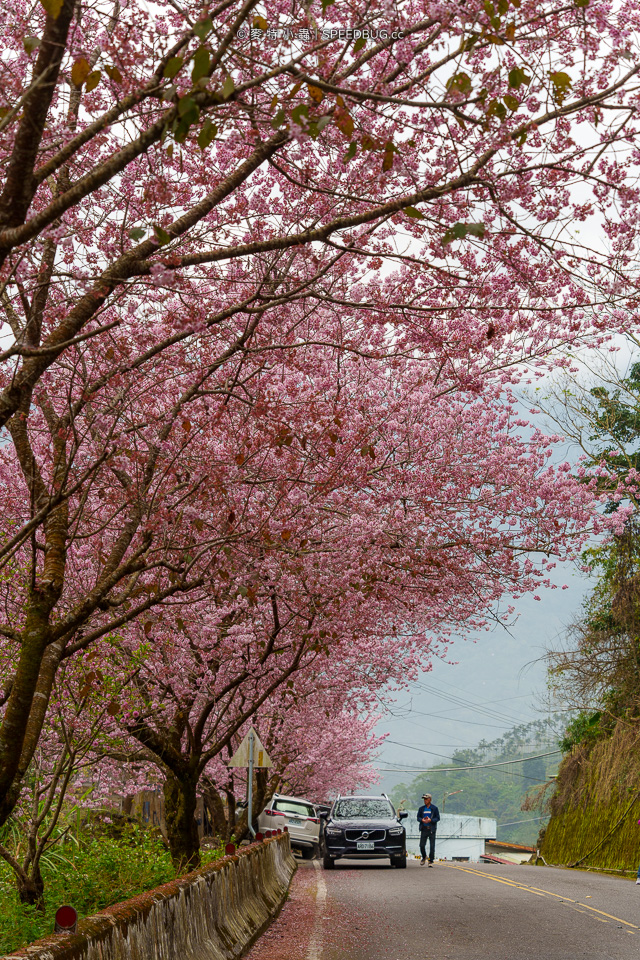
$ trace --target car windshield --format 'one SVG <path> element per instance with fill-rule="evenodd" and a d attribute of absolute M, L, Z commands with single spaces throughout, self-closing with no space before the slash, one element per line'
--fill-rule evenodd
<path fill-rule="evenodd" d="M 297 815 L 305 817 L 315 817 L 315 810 L 311 805 L 300 801 L 288 800 L 280 800 L 274 801 L 273 809 L 283 812 Z"/>
<path fill-rule="evenodd" d="M 352 798 L 338 801 L 334 807 L 332 817 L 338 819 L 361 819 L 392 818 L 394 814 L 393 808 L 389 802 L 383 799 L 369 798 Z"/>

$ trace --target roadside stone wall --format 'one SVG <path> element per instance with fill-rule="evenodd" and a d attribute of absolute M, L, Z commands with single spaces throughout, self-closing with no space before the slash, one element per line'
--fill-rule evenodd
<path fill-rule="evenodd" d="M 235 854 L 127 901 L 108 908 L 93 916 L 79 921 L 77 934 L 52 934 L 11 955 L 11 960 L 157 960 L 228 960 L 241 956 L 266 928 L 279 911 L 286 897 L 291 879 L 296 868 L 287 833 L 242 849 Z"/>

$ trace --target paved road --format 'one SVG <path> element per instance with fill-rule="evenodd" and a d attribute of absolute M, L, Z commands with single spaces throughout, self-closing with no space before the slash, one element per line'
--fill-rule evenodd
<path fill-rule="evenodd" d="M 577 871 L 541 867 L 437 863 L 431 870 L 410 859 L 407 870 L 399 871 L 382 864 L 341 861 L 332 872 L 323 871 L 318 862 L 301 864 L 280 917 L 248 955 L 248 960 L 501 960 L 637 960 L 640 956 L 640 886 L 627 880 Z"/>

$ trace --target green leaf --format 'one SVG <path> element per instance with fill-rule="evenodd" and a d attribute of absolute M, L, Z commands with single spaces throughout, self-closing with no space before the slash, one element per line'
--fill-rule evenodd
<path fill-rule="evenodd" d="M 133 240 L 137 242 L 141 240 L 145 236 L 146 232 L 145 228 L 137 227 L 138 228 L 133 228 L 129 231 L 128 236 Z"/>
<path fill-rule="evenodd" d="M 325 114 L 316 121 L 316 126 L 319 134 L 331 121 L 332 116 L 329 114 Z"/>
<path fill-rule="evenodd" d="M 176 142 L 180 144 L 184 143 L 190 130 L 191 124 L 189 120 L 182 117 L 180 120 L 176 120 L 173 125 L 172 128 L 173 137 Z"/>
<path fill-rule="evenodd" d="M 165 68 L 163 75 L 165 79 L 172 79 L 177 75 L 181 68 L 184 61 L 182 57 L 171 57 Z"/>
<path fill-rule="evenodd" d="M 588 6 L 590 2 L 590 0 L 574 0 L 574 5 L 579 8 L 584 8 Z"/>
<path fill-rule="evenodd" d="M 357 149 L 357 145 L 355 141 L 352 141 L 346 153 L 343 158 L 343 163 L 345 164 L 355 157 Z"/>
<path fill-rule="evenodd" d="M 54 19 L 57 19 L 62 9 L 63 4 L 63 0 L 39 0 L 46 13 Z"/>
<path fill-rule="evenodd" d="M 386 172 L 392 168 L 395 149 L 394 145 L 389 140 L 384 147 L 382 170 Z"/>
<path fill-rule="evenodd" d="M 292 110 L 291 115 L 292 120 L 299 126 L 303 126 L 302 120 L 304 116 L 305 120 L 309 116 L 308 106 L 305 104 L 300 104 Z"/>
<path fill-rule="evenodd" d="M 561 104 L 572 86 L 572 81 L 570 77 L 567 73 L 560 71 L 556 71 L 549 74 L 552 83 L 554 87 L 554 98 L 557 103 Z"/>
<path fill-rule="evenodd" d="M 506 120 L 507 113 L 506 108 L 503 103 L 502 103 L 497 100 L 491 100 L 487 110 L 487 116 L 497 116 L 502 121 Z"/>
<path fill-rule="evenodd" d="M 470 78 L 466 73 L 461 72 L 451 76 L 446 83 L 446 87 L 449 91 L 454 90 L 463 94 L 470 92 L 472 88 L 472 84 Z"/>
<path fill-rule="evenodd" d="M 210 145 L 217 134 L 218 130 L 217 126 L 212 122 L 210 118 L 206 118 L 198 136 L 198 146 L 203 150 Z"/>
<path fill-rule="evenodd" d="M 363 37 L 359 37 L 356 41 L 354 45 L 354 53 L 357 53 L 366 46 L 366 41 Z"/>
<path fill-rule="evenodd" d="M 323 14 L 327 9 L 328 7 L 332 5 L 336 1 L 334 0 L 322 0 L 322 8 Z"/>
<path fill-rule="evenodd" d="M 504 16 L 508 12 L 509 8 L 509 0 L 498 0 L 498 4 L 497 6 L 498 12 L 500 16 Z"/>
<path fill-rule="evenodd" d="M 424 220 L 425 218 L 423 214 L 416 208 L 412 206 L 404 207 L 404 213 L 408 216 L 415 219 Z"/>
<path fill-rule="evenodd" d="M 442 241 L 443 247 L 456 240 L 461 240 L 468 236 L 475 236 L 481 238 L 485 236 L 485 227 L 483 223 L 467 223 L 457 222 L 450 228 L 448 228 L 443 237 Z"/>
<path fill-rule="evenodd" d="M 527 85 L 531 82 L 531 78 L 526 73 L 524 69 L 519 67 L 515 67 L 510 71 L 508 76 L 509 86 L 512 88 L 519 88 L 522 84 Z"/>
<path fill-rule="evenodd" d="M 86 81 L 85 88 L 86 92 L 90 92 L 97 87 L 100 81 L 101 77 L 101 70 L 95 70 L 89 74 Z"/>
<path fill-rule="evenodd" d="M 194 34 L 203 42 L 205 38 L 213 29 L 213 21 L 209 18 L 195 24 L 193 28 Z"/>
<path fill-rule="evenodd" d="M 222 95 L 225 100 L 229 99 L 233 94 L 235 90 L 235 85 L 232 77 L 229 74 L 226 79 L 222 88 Z"/>
<path fill-rule="evenodd" d="M 252 24 L 254 28 L 261 29 L 264 33 L 268 28 L 268 21 L 263 17 L 257 14 L 253 19 Z"/>
<path fill-rule="evenodd" d="M 199 119 L 200 113 L 199 108 L 191 96 L 187 95 L 178 100 L 178 114 L 183 120 L 189 124 L 195 123 Z"/>
<path fill-rule="evenodd" d="M 283 109 L 280 108 L 270 123 L 274 130 L 275 130 L 282 126 L 286 119 L 286 115 Z"/>
<path fill-rule="evenodd" d="M 40 38 L 36 36 L 30 35 L 23 38 L 23 46 L 27 54 L 30 55 L 38 48 L 41 42 Z"/>
<path fill-rule="evenodd" d="M 507 106 L 509 110 L 513 111 L 517 110 L 519 106 L 519 102 L 517 98 L 511 94 L 508 94 L 503 97 L 503 103 Z"/>
<path fill-rule="evenodd" d="M 167 244 L 172 240 L 168 232 L 158 225 L 154 225 L 154 235 L 160 246 L 162 246 Z"/>
<path fill-rule="evenodd" d="M 193 83 L 195 83 L 208 73 L 210 65 L 210 58 L 209 51 L 201 45 L 196 52 L 193 59 L 193 65 L 191 77 Z"/>

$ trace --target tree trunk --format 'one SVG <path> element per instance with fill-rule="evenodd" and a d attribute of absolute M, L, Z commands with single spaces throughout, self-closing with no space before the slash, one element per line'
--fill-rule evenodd
<path fill-rule="evenodd" d="M 37 864 L 30 874 L 25 874 L 16 878 L 19 898 L 22 903 L 35 906 L 38 912 L 45 913 L 44 890 L 44 882 L 38 865 Z"/>
<path fill-rule="evenodd" d="M 225 808 L 219 793 L 215 787 L 210 783 L 202 782 L 202 796 L 211 820 L 212 824 L 214 838 L 220 842 L 226 843 L 229 838 L 229 826 L 225 812 Z"/>
<path fill-rule="evenodd" d="M 199 837 L 195 816 L 196 810 L 196 782 L 189 779 L 181 779 L 170 774 L 164 784 L 165 818 L 168 841 L 173 864 L 178 874 L 185 873 L 200 866 Z"/>

